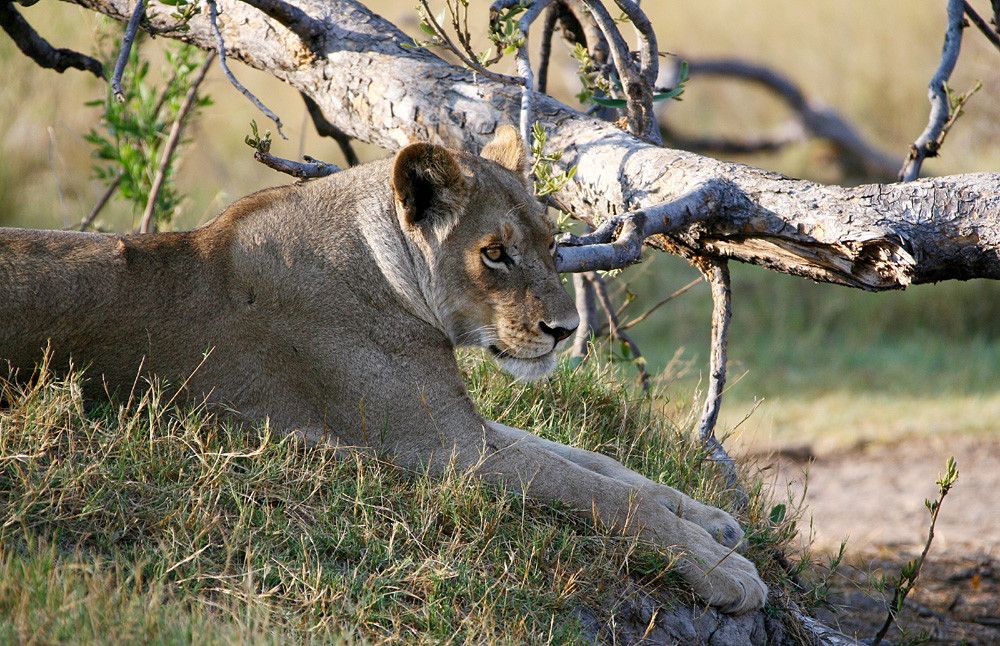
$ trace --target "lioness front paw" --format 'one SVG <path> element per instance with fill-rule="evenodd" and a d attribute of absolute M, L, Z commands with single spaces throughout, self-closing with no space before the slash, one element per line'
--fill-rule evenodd
<path fill-rule="evenodd" d="M 743 541 L 744 533 L 739 523 L 729 514 L 723 510 L 690 500 L 681 510 L 680 517 L 694 523 L 707 531 L 712 538 L 722 545 L 732 548 L 737 546 Z"/>
<path fill-rule="evenodd" d="M 754 565 L 739 554 L 728 552 L 721 560 L 711 563 L 703 557 L 686 557 L 695 562 L 681 568 L 683 575 L 698 595 L 711 605 L 729 614 L 742 614 L 761 609 L 766 602 L 768 593 L 767 585 L 760 578 Z"/>

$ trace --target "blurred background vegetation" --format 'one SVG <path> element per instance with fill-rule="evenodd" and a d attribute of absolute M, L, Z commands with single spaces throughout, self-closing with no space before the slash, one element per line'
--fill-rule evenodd
<path fill-rule="evenodd" d="M 730 389 L 723 407 L 725 428 L 736 426 L 758 398 L 766 400 L 734 434 L 749 447 L 810 442 L 819 448 L 924 433 L 999 432 L 1000 408 L 996 377 L 1000 368 L 1000 287 L 987 281 L 920 286 L 896 293 L 869 294 L 738 265 L 733 267 L 734 316 L 730 341 Z M 696 3 L 649 3 L 661 50 L 693 57 L 736 57 L 769 66 L 797 82 L 809 98 L 827 103 L 856 126 L 870 143 L 902 159 L 927 121 L 926 85 L 938 62 L 945 25 L 944 3 L 880 0 L 876 3 L 847 3 L 839 1 L 757 0 L 736 5 L 728 0 L 706 0 Z M 56 73 L 39 69 L 4 38 L 0 38 L 0 116 L 0 226 L 66 228 L 82 221 L 103 191 L 86 134 L 99 125 L 102 108 L 85 104 L 105 97 L 105 85 L 81 72 Z M 288 180 L 255 162 L 243 141 L 252 118 L 263 126 L 266 119 L 231 88 L 216 67 L 201 88 L 216 102 L 191 123 L 176 188 L 185 197 L 173 220 L 173 228 L 197 227 L 241 195 Z M 946 141 L 941 157 L 924 164 L 925 175 L 997 170 L 1000 163 L 1000 54 L 975 30 L 967 30 L 951 85 L 961 93 L 979 79 L 984 84 Z M 689 402 L 705 371 L 710 307 L 708 288 L 702 283 L 632 330 L 654 371 L 662 373 L 677 401 Z M 670 122 L 687 135 L 736 135 L 768 130 L 789 120 L 788 108 L 767 92 L 736 81 L 693 78 L 680 102 L 669 102 Z M 305 154 L 343 165 L 336 143 L 317 137 L 297 93 L 266 75 L 233 63 L 237 76 L 283 118 L 289 141 L 274 140 L 273 154 L 292 159 Z M 95 14 L 75 6 L 44 2 L 19 10 L 54 45 L 96 54 L 104 46 L 108 25 Z M 810 141 L 767 154 L 731 158 L 737 161 L 827 183 L 855 181 L 840 175 L 828 144 Z M 699 275 L 683 261 L 659 254 L 617 280 L 639 296 L 629 310 L 636 314 Z M 574 105 L 575 71 L 565 50 L 556 45 L 551 91 Z M 138 218 L 126 201 L 114 201 L 97 220 L 102 230 L 128 231 Z M 417 12 L 401 4 L 382 0 L 368 5 L 413 34 Z M 163 39 L 140 43 L 154 82 L 164 63 Z M 361 159 L 381 158 L 385 151 L 356 143 Z"/>

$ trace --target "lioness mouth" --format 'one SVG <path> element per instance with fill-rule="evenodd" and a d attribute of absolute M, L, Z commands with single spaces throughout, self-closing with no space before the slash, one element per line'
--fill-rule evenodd
<path fill-rule="evenodd" d="M 506 351 L 501 349 L 495 345 L 490 345 L 489 350 L 496 356 L 500 358 L 516 358 Z"/>

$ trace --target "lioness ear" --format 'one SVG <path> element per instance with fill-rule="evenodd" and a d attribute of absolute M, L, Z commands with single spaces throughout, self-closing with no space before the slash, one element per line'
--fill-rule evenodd
<path fill-rule="evenodd" d="M 396 155 L 392 180 L 395 196 L 403 211 L 404 218 L 408 224 L 416 224 L 427 218 L 431 211 L 435 209 L 447 212 L 457 212 L 463 208 L 467 199 L 467 187 L 458 164 L 452 155 L 442 147 L 426 143 L 418 143 L 407 146 Z"/>
<path fill-rule="evenodd" d="M 525 175 L 527 162 L 527 152 L 524 144 L 517 130 L 509 125 L 502 125 L 497 128 L 494 138 L 484 148 L 481 154 L 482 157 L 491 160 L 520 175 Z"/>

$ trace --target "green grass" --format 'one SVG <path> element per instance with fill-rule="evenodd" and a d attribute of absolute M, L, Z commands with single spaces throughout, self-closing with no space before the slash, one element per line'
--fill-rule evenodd
<path fill-rule="evenodd" d="M 226 427 L 201 410 L 168 406 L 151 391 L 127 405 L 103 404 L 88 412 L 80 398 L 78 376 L 60 380 L 45 375 L 33 388 L 6 389 L 7 408 L 0 410 L 0 637 L 0 643 L 120 644 L 313 643 L 417 644 L 574 643 L 585 641 L 573 610 L 584 609 L 603 622 L 613 617 L 616 596 L 626 578 L 664 598 L 689 603 L 692 597 L 671 569 L 671 554 L 629 538 L 605 534 L 559 510 L 500 492 L 458 472 L 436 477 L 406 472 L 365 452 L 336 453 L 328 447 L 306 447 L 294 439 Z M 726 505 L 730 497 L 687 428 L 651 414 L 649 401 L 624 387 L 613 369 L 595 363 L 574 371 L 562 367 L 555 380 L 532 385 L 516 384 L 479 358 L 466 361 L 473 392 L 487 412 L 508 423 L 525 424 L 544 435 L 608 453 L 651 476 L 715 504 Z M 772 506 L 756 477 L 746 481 L 753 501 L 744 518 L 750 539 L 749 553 L 773 586 L 789 587 L 770 554 L 793 539 L 794 519 L 769 520 Z"/>

